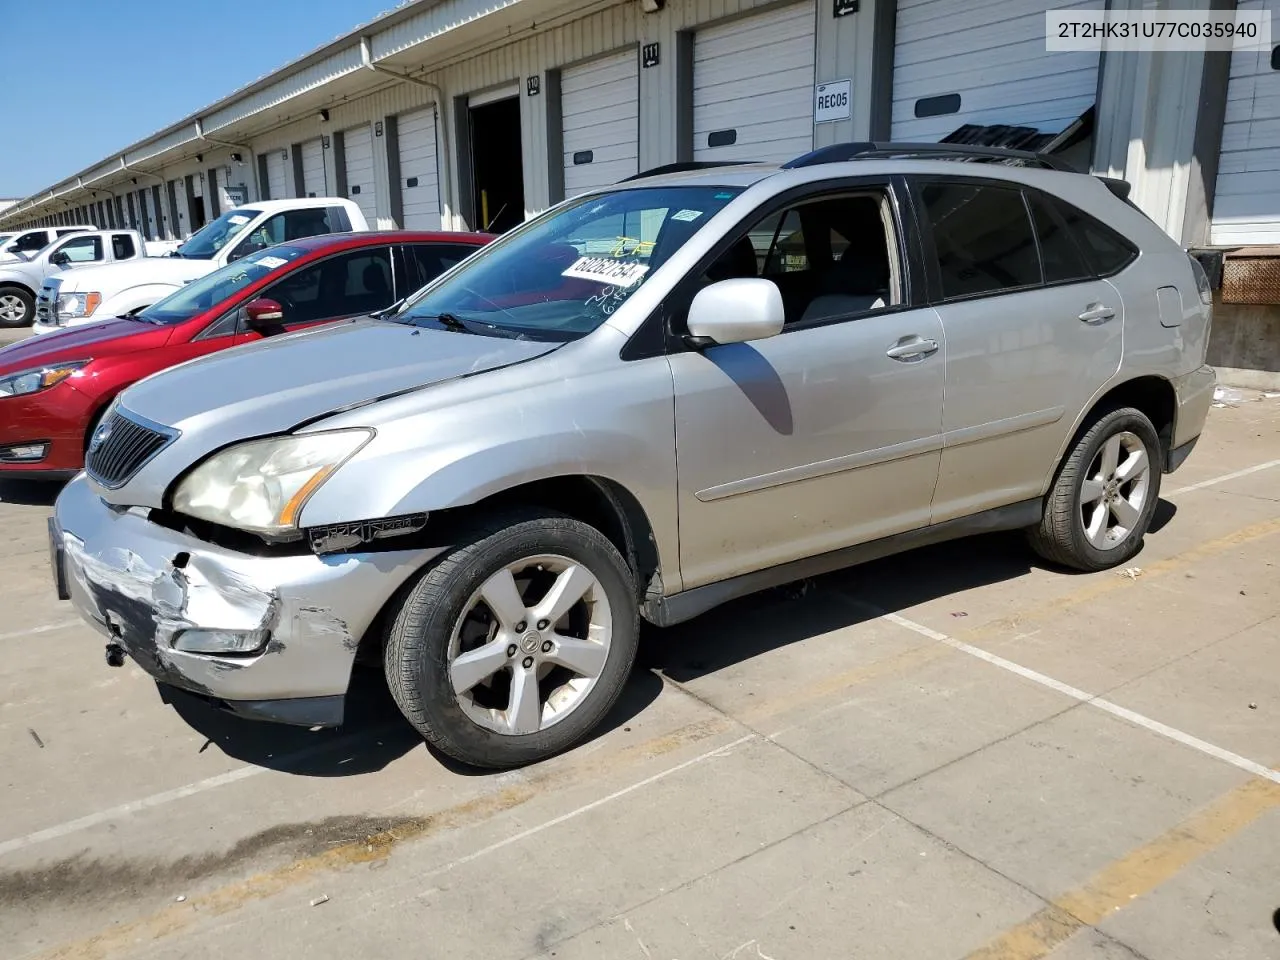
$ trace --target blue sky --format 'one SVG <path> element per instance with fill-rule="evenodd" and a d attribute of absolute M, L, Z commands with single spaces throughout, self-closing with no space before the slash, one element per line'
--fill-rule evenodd
<path fill-rule="evenodd" d="M 189 114 L 390 9 L 399 0 L 219 0 L 212 4 L 186 0 L 63 0 L 54 4 L 32 0 L 0 0 L 0 35 L 5 41 L 4 91 L 0 94 L 0 197 L 26 197 Z"/>

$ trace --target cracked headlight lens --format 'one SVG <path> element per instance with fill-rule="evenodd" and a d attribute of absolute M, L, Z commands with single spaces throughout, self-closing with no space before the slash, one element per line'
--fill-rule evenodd
<path fill-rule="evenodd" d="M 197 466 L 177 487 L 172 504 L 178 512 L 235 529 L 264 534 L 279 534 L 294 530 L 303 505 L 334 471 L 372 438 L 372 430 L 358 429 L 270 438 L 241 444 L 221 451 Z"/>

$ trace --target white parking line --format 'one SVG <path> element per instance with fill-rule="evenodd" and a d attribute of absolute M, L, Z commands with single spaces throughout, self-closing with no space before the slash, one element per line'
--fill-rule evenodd
<path fill-rule="evenodd" d="M 0 641 L 20 638 L 77 626 L 84 625 L 83 621 L 79 619 L 60 621 L 54 623 L 6 633 L 0 633 Z"/>
<path fill-rule="evenodd" d="M 1174 496 L 1191 492 L 1213 486 L 1276 467 L 1280 467 L 1280 459 L 1262 463 L 1217 477 L 1164 492 L 1163 496 Z"/>
<path fill-rule="evenodd" d="M 25 835 L 0 842 L 0 856 L 28 847 L 67 836 L 140 811 L 153 808 L 269 772 L 273 769 L 263 766 L 243 766 L 224 773 L 176 788 L 95 812 L 88 815 Z M 379 733 L 383 728 L 377 728 L 372 731 L 320 743 L 280 758 L 278 762 L 283 766 L 308 759 L 313 756 L 341 749 L 360 739 Z M 387 726 L 387 732 L 395 726 Z"/>
<path fill-rule="evenodd" d="M 926 626 L 894 613 L 887 613 L 863 602 L 848 598 L 850 602 L 868 611 L 873 611 L 879 618 L 903 627 L 1019 676 L 1070 697 L 1257 776 L 1280 784 L 1280 772 L 1104 699 L 1076 688 L 979 648 L 955 639 Z"/>

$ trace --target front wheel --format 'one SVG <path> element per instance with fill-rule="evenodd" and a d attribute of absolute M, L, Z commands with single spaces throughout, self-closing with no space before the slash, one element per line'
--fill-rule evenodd
<path fill-rule="evenodd" d="M 475 767 L 506 768 L 538 761 L 570 747 L 597 726 L 619 697 L 634 661 L 638 638 L 638 607 L 633 576 L 614 545 L 594 528 L 568 517 L 545 513 L 522 513 L 500 518 L 480 528 L 424 573 L 408 593 L 389 627 L 383 662 L 392 696 L 408 720 L 441 752 Z"/>
<path fill-rule="evenodd" d="M 0 288 L 0 328 L 16 328 L 30 325 L 34 316 L 34 300 L 31 294 L 20 287 L 6 286 Z"/>
<path fill-rule="evenodd" d="M 1028 530 L 1032 548 L 1048 561 L 1086 571 L 1096 571 L 1116 566 L 1130 559 L 1140 548 L 1158 500 L 1162 471 L 1162 447 L 1151 421 L 1140 410 L 1125 407 L 1099 416 L 1069 450 L 1048 496 L 1040 524 Z"/>

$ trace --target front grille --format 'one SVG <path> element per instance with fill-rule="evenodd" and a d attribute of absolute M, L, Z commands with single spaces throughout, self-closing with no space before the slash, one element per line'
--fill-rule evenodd
<path fill-rule="evenodd" d="M 36 321 L 43 324 L 51 324 L 56 323 L 56 305 L 59 294 L 61 280 L 46 280 L 37 294 L 35 314 Z"/>
<path fill-rule="evenodd" d="M 86 471 L 95 481 L 108 488 L 118 487 L 126 483 L 149 461 L 177 437 L 177 432 L 156 424 L 140 422 L 132 416 L 117 411 L 110 414 L 100 423 L 91 439 L 86 456 Z"/>

